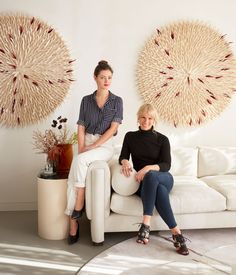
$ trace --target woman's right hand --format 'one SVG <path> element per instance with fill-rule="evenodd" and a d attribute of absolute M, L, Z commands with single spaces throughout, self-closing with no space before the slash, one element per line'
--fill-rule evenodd
<path fill-rule="evenodd" d="M 130 176 L 132 171 L 132 167 L 128 160 L 125 160 L 125 159 L 121 161 L 122 166 L 121 171 L 121 173 L 125 175 L 127 177 L 129 177 Z"/>

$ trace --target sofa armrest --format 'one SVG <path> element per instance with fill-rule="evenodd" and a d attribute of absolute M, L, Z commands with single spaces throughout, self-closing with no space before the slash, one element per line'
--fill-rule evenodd
<path fill-rule="evenodd" d="M 94 244 L 102 244 L 104 240 L 105 224 L 105 217 L 108 217 L 110 214 L 110 199 L 111 193 L 110 174 L 110 170 L 107 162 L 103 161 L 94 161 L 89 167 L 87 174 L 86 181 L 86 213 L 88 218 L 91 222 L 91 237 Z"/>
<path fill-rule="evenodd" d="M 105 218 L 110 215 L 110 201 L 111 191 L 110 170 L 107 162 L 99 160 L 93 162 L 89 167 L 86 178 L 86 213 L 89 220 L 92 220 L 96 216 L 98 211 L 102 211 Z"/>

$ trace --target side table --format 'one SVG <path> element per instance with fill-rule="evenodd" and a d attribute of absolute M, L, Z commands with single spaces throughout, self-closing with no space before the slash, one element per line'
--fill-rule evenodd
<path fill-rule="evenodd" d="M 69 225 L 69 221 L 68 216 L 64 214 L 66 208 L 67 198 L 67 178 L 61 178 L 57 176 L 49 178 L 43 178 L 39 175 L 37 179 L 38 199 L 38 233 L 40 237 L 45 239 L 52 240 L 61 240 L 67 237 Z"/>

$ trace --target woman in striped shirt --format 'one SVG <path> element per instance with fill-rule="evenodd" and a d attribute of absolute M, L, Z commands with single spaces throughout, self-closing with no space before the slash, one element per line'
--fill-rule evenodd
<path fill-rule="evenodd" d="M 78 220 L 82 215 L 85 199 L 85 180 L 88 167 L 90 163 L 96 160 L 103 160 L 107 161 L 111 158 L 113 151 L 112 137 L 117 134 L 117 130 L 123 119 L 123 103 L 121 98 L 111 93 L 109 90 L 111 84 L 113 73 L 111 66 L 106 61 L 102 60 L 97 65 L 94 72 L 94 76 L 97 86 L 97 90 L 91 94 L 83 97 L 80 108 L 79 118 L 77 122 L 78 126 L 78 154 L 73 159 L 68 179 L 67 200 L 67 208 L 65 213 L 70 216 L 70 230 L 67 243 L 72 244 L 77 242 L 79 238 L 79 225 Z"/>

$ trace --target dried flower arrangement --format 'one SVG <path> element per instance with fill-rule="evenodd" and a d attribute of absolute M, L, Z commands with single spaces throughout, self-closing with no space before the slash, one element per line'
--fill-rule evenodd
<path fill-rule="evenodd" d="M 43 132 L 37 130 L 33 132 L 33 141 L 34 149 L 35 149 L 40 153 L 45 153 L 47 154 L 49 159 L 51 160 L 55 160 L 60 153 L 60 149 L 59 149 L 58 145 L 73 144 L 77 143 L 77 135 L 75 132 L 71 134 L 70 134 L 66 124 L 67 120 L 67 118 L 63 118 L 60 115 L 57 119 L 52 121 L 51 127 L 55 129 L 48 129 Z M 56 129 L 57 131 L 53 130 Z"/>

